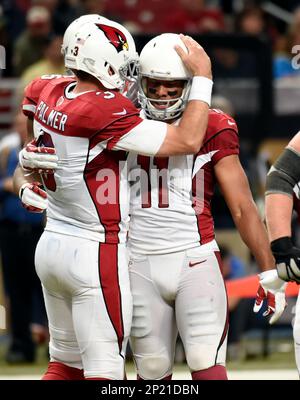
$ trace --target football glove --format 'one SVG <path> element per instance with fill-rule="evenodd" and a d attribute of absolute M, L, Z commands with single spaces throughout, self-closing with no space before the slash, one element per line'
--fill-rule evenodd
<path fill-rule="evenodd" d="M 32 172 L 52 174 L 57 167 L 58 163 L 58 158 L 56 154 L 56 150 L 51 147 L 42 147 L 38 146 L 35 139 L 29 143 L 20 151 L 19 156 L 19 162 L 22 168 L 27 172 Z"/>
<path fill-rule="evenodd" d="M 22 203 L 22 206 L 27 210 L 34 213 L 42 213 L 48 206 L 47 194 L 41 187 L 43 186 L 38 182 L 34 182 L 32 183 L 24 183 L 21 187 L 19 193 L 19 197 Z"/>
<path fill-rule="evenodd" d="M 259 285 L 253 310 L 256 314 L 261 308 L 265 299 L 267 302 L 267 309 L 264 313 L 263 316 L 271 315 L 269 322 L 271 324 L 275 323 L 279 318 L 283 312 L 287 304 L 285 297 L 285 290 L 287 283 L 278 277 L 276 268 L 271 270 L 265 271 L 259 274 Z"/>
<path fill-rule="evenodd" d="M 271 249 L 276 261 L 276 267 L 278 272 L 278 276 L 282 279 L 286 281 L 295 281 L 300 284 L 300 249 L 294 246 L 290 237 L 282 237 L 271 242 Z"/>

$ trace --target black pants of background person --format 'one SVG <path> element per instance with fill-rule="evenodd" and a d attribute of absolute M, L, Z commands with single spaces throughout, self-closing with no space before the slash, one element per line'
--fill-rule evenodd
<path fill-rule="evenodd" d="M 41 324 L 46 324 L 46 315 L 40 281 L 35 271 L 34 260 L 35 249 L 38 241 L 43 231 L 43 227 L 27 224 L 19 224 L 6 220 L 0 222 L 0 241 L 2 260 L 4 287 L 7 296 L 9 300 L 9 314 L 11 337 L 11 343 L 6 358 L 7 361 L 12 363 L 21 362 L 34 362 L 36 354 L 36 344 L 34 343 L 30 329 L 30 323 L 35 322 Z"/>

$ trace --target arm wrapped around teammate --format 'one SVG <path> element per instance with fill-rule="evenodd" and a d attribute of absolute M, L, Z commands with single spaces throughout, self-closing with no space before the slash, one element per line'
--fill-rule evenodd
<path fill-rule="evenodd" d="M 286 281 L 295 281 L 300 284 L 300 249 L 294 246 L 290 237 L 282 237 L 271 242 L 271 249 L 276 261 L 276 265 L 279 277 Z"/>

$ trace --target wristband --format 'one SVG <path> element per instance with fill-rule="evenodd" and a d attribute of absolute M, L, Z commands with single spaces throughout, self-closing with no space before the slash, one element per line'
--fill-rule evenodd
<path fill-rule="evenodd" d="M 194 100 L 198 100 L 202 101 L 206 103 L 210 106 L 211 104 L 211 97 L 212 93 L 213 81 L 208 78 L 200 76 L 194 76 L 192 80 L 192 82 L 191 89 L 189 94 L 188 101 Z"/>
<path fill-rule="evenodd" d="M 263 271 L 258 274 L 260 280 L 261 280 L 267 277 L 268 278 L 278 278 L 277 270 L 273 268 L 272 269 Z"/>

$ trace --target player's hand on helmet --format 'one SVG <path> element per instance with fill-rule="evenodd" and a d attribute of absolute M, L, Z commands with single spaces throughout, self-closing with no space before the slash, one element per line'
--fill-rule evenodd
<path fill-rule="evenodd" d="M 177 52 L 181 58 L 187 69 L 191 72 L 193 76 L 202 76 L 207 78 L 212 79 L 211 61 L 209 57 L 205 51 L 200 45 L 200 44 L 190 37 L 181 34 L 180 37 L 187 49 L 187 52 L 183 50 L 180 46 L 174 46 Z"/>
<path fill-rule="evenodd" d="M 300 284 L 300 249 L 294 246 L 292 241 L 290 237 L 282 237 L 271 242 L 271 249 L 276 261 L 276 267 L 278 272 L 278 276 L 282 279 L 286 281 L 294 281 Z"/>
<path fill-rule="evenodd" d="M 30 172 L 46 173 L 50 174 L 55 172 L 53 171 L 57 168 L 58 162 L 58 158 L 56 154 L 56 150 L 51 147 L 45 147 L 37 146 L 36 140 L 34 140 L 29 143 L 20 151 L 19 156 L 19 162 L 21 166 L 25 171 Z"/>
<path fill-rule="evenodd" d="M 265 299 L 267 303 L 267 309 L 262 316 L 271 316 L 269 323 L 272 324 L 278 320 L 282 314 L 287 304 L 285 294 L 285 290 L 287 283 L 278 277 L 276 268 L 271 270 L 265 271 L 259 274 L 259 285 L 253 310 L 256 314 L 260 310 Z"/>
<path fill-rule="evenodd" d="M 22 202 L 22 206 L 27 210 L 34 213 L 42 213 L 46 209 L 48 205 L 47 194 L 42 188 L 41 183 L 37 182 L 31 183 L 24 183 L 21 187 L 19 193 L 19 197 Z"/>
<path fill-rule="evenodd" d="M 138 99 L 138 95 L 139 85 L 137 81 L 132 81 L 134 82 L 126 82 L 126 85 L 122 94 L 132 101 L 133 104 L 138 107 L 139 105 Z"/>

